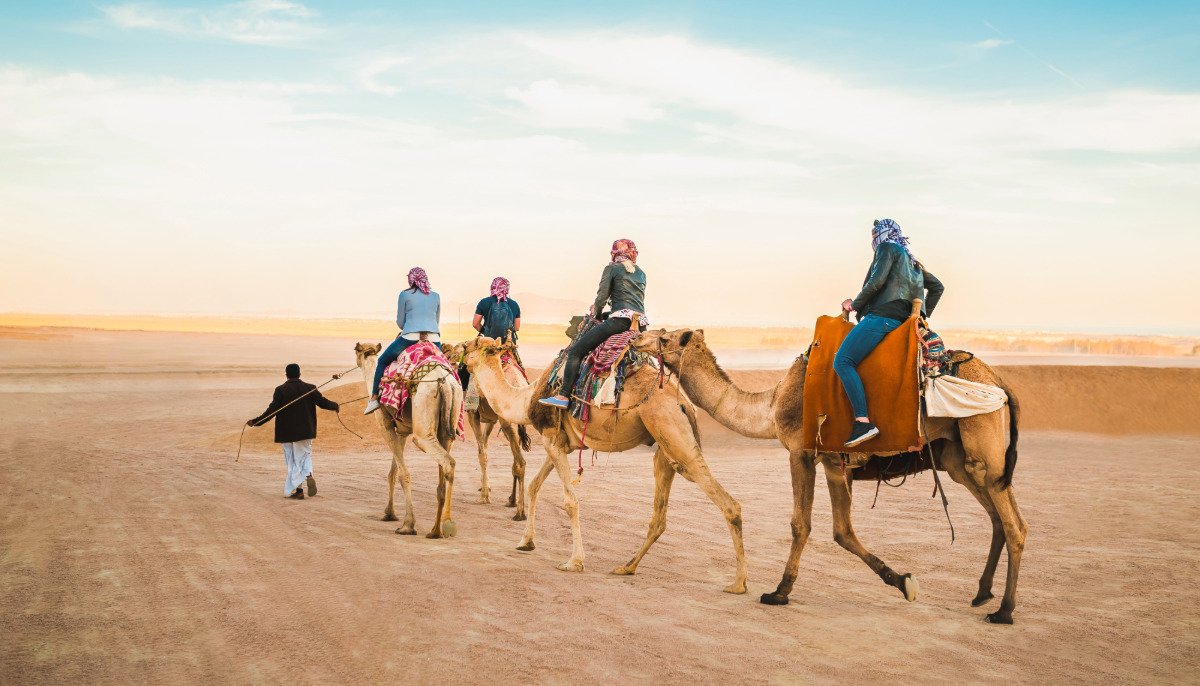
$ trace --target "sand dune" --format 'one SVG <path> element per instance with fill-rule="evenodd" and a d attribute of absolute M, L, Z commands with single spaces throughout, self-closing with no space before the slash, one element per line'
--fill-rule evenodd
<path fill-rule="evenodd" d="M 628 558 L 644 537 L 652 490 L 649 449 L 602 456 L 586 470 L 580 490 L 587 572 L 569 575 L 553 569 L 567 554 L 569 539 L 559 483 L 552 476 L 538 512 L 538 549 L 528 554 L 514 551 L 522 527 L 501 504 L 474 504 L 480 476 L 471 440 L 457 443 L 456 538 L 442 541 L 396 536 L 381 516 L 389 455 L 356 405 L 343 415 L 367 440 L 351 437 L 323 412 L 315 459 L 321 495 L 299 503 L 282 498 L 281 460 L 268 428 L 250 430 L 241 463 L 232 462 L 241 423 L 264 408 L 285 361 L 302 360 L 307 378 L 319 382 L 348 364 L 343 340 L 112 332 L 0 339 L 0 679 L 0 683 L 356 682 L 895 683 L 1187 683 L 1194 680 L 1200 553 L 1196 420 L 1200 371 L 1138 368 L 1005 367 L 1028 410 L 1015 486 L 1030 527 L 1015 627 L 990 627 L 970 605 L 991 533 L 986 516 L 962 488 L 947 489 L 958 538 L 952 546 L 927 473 L 883 494 L 873 510 L 870 488 L 856 488 L 855 527 L 874 554 L 921 579 L 921 596 L 911 605 L 830 540 L 828 495 L 818 487 L 811 540 L 791 606 L 769 609 L 754 600 L 777 582 L 789 541 L 790 493 L 785 456 L 774 442 L 738 438 L 702 417 L 706 455 L 715 475 L 743 505 L 751 594 L 735 597 L 719 592 L 732 576 L 732 554 L 722 518 L 693 485 L 677 479 L 666 532 L 632 578 L 606 574 Z M 431 460 L 410 448 L 418 527 L 431 524 L 435 470 Z M 511 457 L 500 440 L 490 450 L 493 494 L 505 492 Z M 738 372 L 737 381 L 749 388 L 770 387 L 778 371 Z M 329 388 L 329 397 L 346 400 L 361 394 L 358 382 Z"/>

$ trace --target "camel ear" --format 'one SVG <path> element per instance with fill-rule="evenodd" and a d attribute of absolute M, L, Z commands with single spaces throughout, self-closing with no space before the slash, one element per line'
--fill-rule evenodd
<path fill-rule="evenodd" d="M 693 332 L 689 330 L 683 333 L 680 338 L 680 346 L 685 347 L 689 344 L 693 336 Z"/>
<path fill-rule="evenodd" d="M 699 342 L 703 342 L 705 338 L 703 329 L 698 329 L 694 331 L 694 336 Z"/>

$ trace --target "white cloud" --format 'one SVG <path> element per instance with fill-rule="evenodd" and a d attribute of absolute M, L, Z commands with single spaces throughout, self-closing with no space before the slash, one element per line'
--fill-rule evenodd
<path fill-rule="evenodd" d="M 359 80 L 363 88 L 370 92 L 391 96 L 402 92 L 403 88 L 397 85 L 393 85 L 385 82 L 385 77 L 396 68 L 411 61 L 406 55 L 398 57 L 388 57 L 375 59 L 359 71 Z"/>
<path fill-rule="evenodd" d="M 553 79 L 544 79 L 535 82 L 524 88 L 511 87 L 505 90 L 505 96 L 524 105 L 532 120 L 538 125 L 556 128 L 592 128 L 618 131 L 626 129 L 630 123 L 660 120 L 664 115 L 663 109 L 650 105 L 649 98 L 622 93 L 608 92 L 592 86 L 564 85 Z"/>
<path fill-rule="evenodd" d="M 983 50 L 991 50 L 1008 45 L 1012 44 L 1014 41 L 998 38 L 991 38 L 979 41 L 971 45 L 972 48 Z"/>
<path fill-rule="evenodd" d="M 170 8 L 151 3 L 127 3 L 100 7 L 106 19 L 122 29 L 142 29 L 215 38 L 237 42 L 259 44 L 286 44 L 302 42 L 318 36 L 322 29 L 309 21 L 316 16 L 316 12 L 301 4 L 282 0 L 246 0 L 209 9 L 185 8 Z"/>
<path fill-rule="evenodd" d="M 1199 144 L 1200 95 L 1137 90 L 1024 99 L 942 95 L 843 78 L 828 69 L 683 37 L 611 33 L 429 36 L 428 45 L 406 44 L 403 54 L 374 53 L 347 65 L 347 84 L 199 82 L 0 69 L 0 226 L 26 225 L 31 243 L 57 236 L 102 261 L 134 258 L 104 251 L 110 243 L 158 265 L 169 246 L 192 239 L 198 265 L 220 264 L 227 290 L 255 291 L 282 240 L 338 283 L 352 283 L 356 293 L 387 293 L 393 284 L 387 263 L 364 270 L 357 254 L 369 238 L 373 254 L 404 255 L 412 235 L 429 240 L 424 246 L 489 245 L 487 250 L 424 249 L 425 266 L 467 278 L 503 262 L 525 291 L 588 293 L 594 274 L 580 272 L 575 255 L 624 234 L 638 240 L 659 284 L 652 303 L 660 322 L 710 317 L 714 308 L 669 285 L 681 269 L 713 274 L 734 265 L 780 280 L 736 305 L 741 321 L 776 322 L 810 314 L 844 297 L 863 265 L 862 224 L 876 216 L 893 215 L 913 231 L 919 252 L 960 295 L 946 304 L 946 316 L 1012 323 L 1055 321 L 1059 306 L 1037 293 L 1043 275 L 1074 274 L 1071 288 L 1090 290 L 1076 310 L 1103 322 L 1122 286 L 1106 276 L 1117 269 L 1146 274 L 1148 293 L 1187 272 L 1185 249 L 1125 256 L 1118 252 L 1131 225 L 1148 242 L 1191 220 Z M 109 297 L 112 302 L 191 301 L 190 285 L 162 284 Z M 319 314 L 346 314 L 345 295 L 315 289 L 305 296 Z M 1093 268 L 1076 274 L 1060 257 L 1085 242 Z M 1009 284 L 1020 272 L 1031 276 L 1008 289 L 966 291 L 990 274 Z M 196 16 L 140 15 L 124 21 L 180 22 L 194 32 Z M 439 283 L 447 300 L 467 300 L 472 286 Z M 345 97 L 354 88 L 405 99 Z M 240 301 L 207 305 L 208 312 L 254 305 Z M 1148 327 L 1171 313 L 1139 312 Z"/>

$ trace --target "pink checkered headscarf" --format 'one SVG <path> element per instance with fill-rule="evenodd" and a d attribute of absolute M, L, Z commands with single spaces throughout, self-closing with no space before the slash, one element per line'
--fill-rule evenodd
<path fill-rule="evenodd" d="M 430 294 L 430 287 L 427 275 L 424 269 L 418 267 L 414 267 L 408 272 L 407 279 L 410 287 L 418 288 L 423 294 Z"/>
<path fill-rule="evenodd" d="M 611 253 L 611 261 L 615 263 L 625 261 L 636 263 L 638 255 L 638 251 L 634 241 L 627 239 L 619 239 L 613 242 Z"/>
<path fill-rule="evenodd" d="M 490 289 L 491 295 L 495 296 L 499 302 L 507 300 L 510 287 L 510 283 L 508 279 L 498 276 L 491 283 Z"/>

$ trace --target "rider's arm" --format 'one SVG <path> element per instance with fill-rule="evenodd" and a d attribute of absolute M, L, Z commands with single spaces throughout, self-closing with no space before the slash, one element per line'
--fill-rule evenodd
<path fill-rule="evenodd" d="M 928 271 L 923 271 L 924 287 L 927 291 L 927 295 L 925 303 L 925 310 L 926 316 L 931 316 L 944 291 L 944 286 L 938 278 Z"/>
<path fill-rule="evenodd" d="M 593 315 L 598 318 L 609 298 L 611 294 L 611 290 L 614 267 L 620 267 L 620 264 L 609 264 L 603 271 L 596 297 L 593 306 Z"/>
<path fill-rule="evenodd" d="M 904 250 L 892 243 L 881 243 L 877 249 L 865 283 L 861 291 L 852 301 L 852 309 L 861 313 L 874 297 L 886 284 L 888 275 L 895 259 L 895 250 Z"/>
<path fill-rule="evenodd" d="M 513 331 L 519 331 L 521 326 L 521 321 L 520 317 L 518 317 L 514 319 L 513 327 Z"/>
<path fill-rule="evenodd" d="M 521 311 L 518 303 L 510 299 L 509 301 L 510 305 L 513 310 L 514 322 L 512 327 L 514 332 L 520 330 L 521 320 Z"/>
<path fill-rule="evenodd" d="M 396 324 L 399 330 L 403 332 L 405 317 L 405 304 L 404 291 L 402 291 L 398 297 L 397 304 Z"/>
<path fill-rule="evenodd" d="M 476 313 L 473 318 L 472 327 L 478 332 L 482 332 L 483 324 L 483 315 Z"/>

